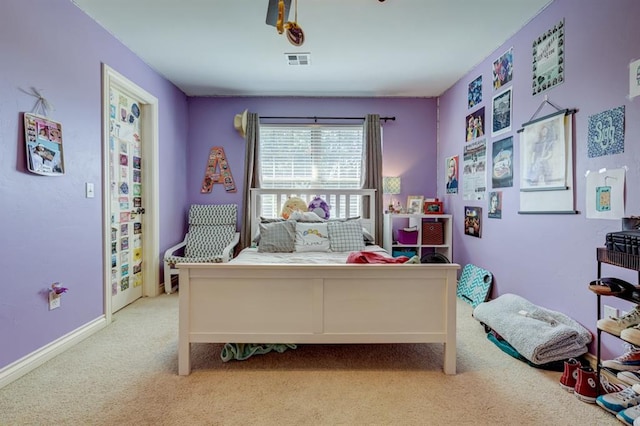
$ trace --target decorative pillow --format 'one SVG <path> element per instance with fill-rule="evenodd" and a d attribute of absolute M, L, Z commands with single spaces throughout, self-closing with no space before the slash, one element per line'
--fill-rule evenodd
<path fill-rule="evenodd" d="M 261 216 L 260 218 L 260 222 L 262 223 L 266 223 L 281 222 L 286 220 L 287 219 L 279 218 L 266 218 Z"/>
<path fill-rule="evenodd" d="M 295 240 L 295 252 L 328 252 L 330 249 L 330 242 L 328 234 L 328 224 L 320 222 L 311 223 L 297 222 L 295 228 L 296 237 Z"/>
<path fill-rule="evenodd" d="M 294 220 L 301 222 L 323 222 L 325 221 L 314 212 L 307 212 L 295 211 L 290 214 L 289 219 Z"/>
<path fill-rule="evenodd" d="M 328 228 L 331 251 L 337 252 L 352 251 L 359 251 L 364 250 L 365 246 L 362 229 L 363 228 L 360 220 L 351 220 L 349 221 L 332 221 L 328 222 Z"/>
<path fill-rule="evenodd" d="M 310 203 L 308 207 L 308 211 L 314 213 L 323 219 L 327 220 L 330 216 L 330 207 L 325 200 L 319 197 L 315 197 Z"/>
<path fill-rule="evenodd" d="M 375 243 L 374 237 L 373 236 L 367 229 L 363 227 L 362 230 L 363 235 L 363 239 L 365 243 L 365 245 L 374 245 Z"/>
<path fill-rule="evenodd" d="M 307 205 L 305 201 L 298 197 L 290 197 L 284 204 L 282 208 L 281 215 L 284 219 L 288 219 L 290 215 L 293 211 L 307 211 Z"/>
<path fill-rule="evenodd" d="M 282 221 L 284 222 L 262 223 L 259 224 L 260 236 L 258 248 L 258 252 L 268 252 L 272 253 L 283 252 L 293 252 L 295 247 L 295 221 Z"/>

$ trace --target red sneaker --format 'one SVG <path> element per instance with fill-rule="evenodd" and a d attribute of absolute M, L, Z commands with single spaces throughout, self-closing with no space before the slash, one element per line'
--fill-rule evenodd
<path fill-rule="evenodd" d="M 573 358 L 570 358 L 564 362 L 564 370 L 562 375 L 560 379 L 560 386 L 564 389 L 569 392 L 574 392 L 577 380 L 578 374 L 578 370 L 581 366 L 580 362 Z"/>
<path fill-rule="evenodd" d="M 598 393 L 598 386 L 597 373 L 590 367 L 587 366 L 583 367 L 578 367 L 576 383 L 574 390 L 574 395 L 583 402 L 591 403 L 595 403 Z"/>

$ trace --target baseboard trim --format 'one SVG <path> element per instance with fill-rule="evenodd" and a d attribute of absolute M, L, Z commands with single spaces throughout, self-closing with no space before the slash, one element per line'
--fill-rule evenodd
<path fill-rule="evenodd" d="M 0 370 L 0 389 L 16 380 L 80 342 L 100 330 L 106 326 L 106 316 L 101 316 L 52 342 L 42 347 L 9 365 Z"/>
<path fill-rule="evenodd" d="M 592 367 L 595 370 L 597 367 L 597 357 L 594 355 L 588 352 L 583 355 L 583 356 L 589 363 L 591 368 Z"/>

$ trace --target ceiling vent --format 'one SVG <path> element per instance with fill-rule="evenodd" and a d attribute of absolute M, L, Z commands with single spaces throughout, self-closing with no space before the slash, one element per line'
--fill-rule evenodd
<path fill-rule="evenodd" d="M 310 52 L 304 53 L 285 53 L 285 55 L 288 65 L 295 66 L 310 66 Z"/>

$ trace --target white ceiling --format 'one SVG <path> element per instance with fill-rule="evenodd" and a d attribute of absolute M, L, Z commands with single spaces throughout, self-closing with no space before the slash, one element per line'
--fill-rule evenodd
<path fill-rule="evenodd" d="M 301 47 L 295 47 L 273 27 L 265 24 L 268 0 L 71 0 L 134 52 L 144 61 L 190 96 L 294 96 L 431 97 L 440 95 L 508 39 L 544 8 L 551 0 L 339 0 L 298 0 L 298 23 L 304 31 L 306 40 Z M 284 52 L 310 52 L 312 65 L 305 67 L 288 65 Z M 289 20 L 295 19 L 293 0 Z"/>

